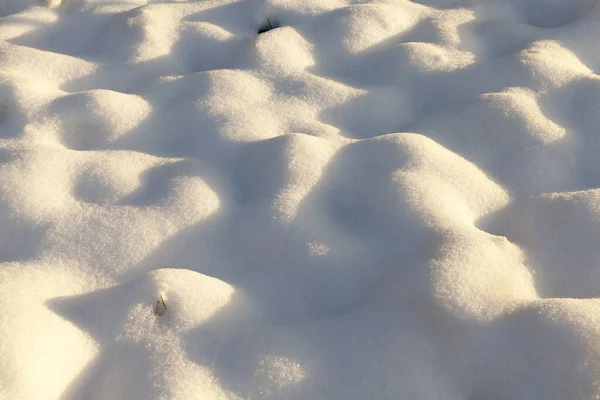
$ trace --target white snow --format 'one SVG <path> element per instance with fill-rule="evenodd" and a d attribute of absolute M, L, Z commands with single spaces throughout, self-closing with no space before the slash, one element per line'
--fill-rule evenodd
<path fill-rule="evenodd" d="M 217 0 L 183 1 L 126 0 L 0 0 L 0 400 L 378 399 L 469 400 L 584 400 L 600 398 L 600 11 L 598 0 Z"/>

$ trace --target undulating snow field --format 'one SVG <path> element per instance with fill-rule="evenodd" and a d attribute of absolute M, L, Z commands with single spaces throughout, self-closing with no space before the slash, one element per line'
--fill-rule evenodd
<path fill-rule="evenodd" d="M 388 399 L 393 400 L 583 400 L 600 398 L 600 154 L 600 4 L 598 0 L 271 0 L 162 2 L 129 0 L 0 0 L 0 400 Z"/>

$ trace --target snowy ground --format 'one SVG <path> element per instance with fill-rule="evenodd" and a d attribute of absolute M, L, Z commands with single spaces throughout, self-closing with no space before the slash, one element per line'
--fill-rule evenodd
<path fill-rule="evenodd" d="M 571 400 L 600 398 L 600 229 L 600 75 L 600 6 L 598 0 L 224 0 L 162 3 L 137 0 L 0 0 L 0 398 L 8 400 L 383 399 L 464 400 Z M 154 315 L 161 295 L 167 308 Z M 257 35 L 270 24 L 276 29 Z"/>

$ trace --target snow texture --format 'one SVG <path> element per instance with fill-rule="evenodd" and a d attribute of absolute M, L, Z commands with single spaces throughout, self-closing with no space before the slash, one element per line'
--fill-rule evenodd
<path fill-rule="evenodd" d="M 401 399 L 444 400 L 584 400 L 600 397 L 600 29 L 599 0 L 227 0 L 177 1 L 131 0 L 0 0 L 0 398 L 10 400 Z"/>

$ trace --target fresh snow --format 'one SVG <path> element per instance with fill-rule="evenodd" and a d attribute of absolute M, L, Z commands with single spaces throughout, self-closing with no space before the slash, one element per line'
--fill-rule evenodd
<path fill-rule="evenodd" d="M 600 144 L 600 6 L 597 0 L 245 0 L 164 1 L 142 0 L 0 0 L 0 400 L 391 399 L 454 400 L 583 400 L 600 398 Z"/>

